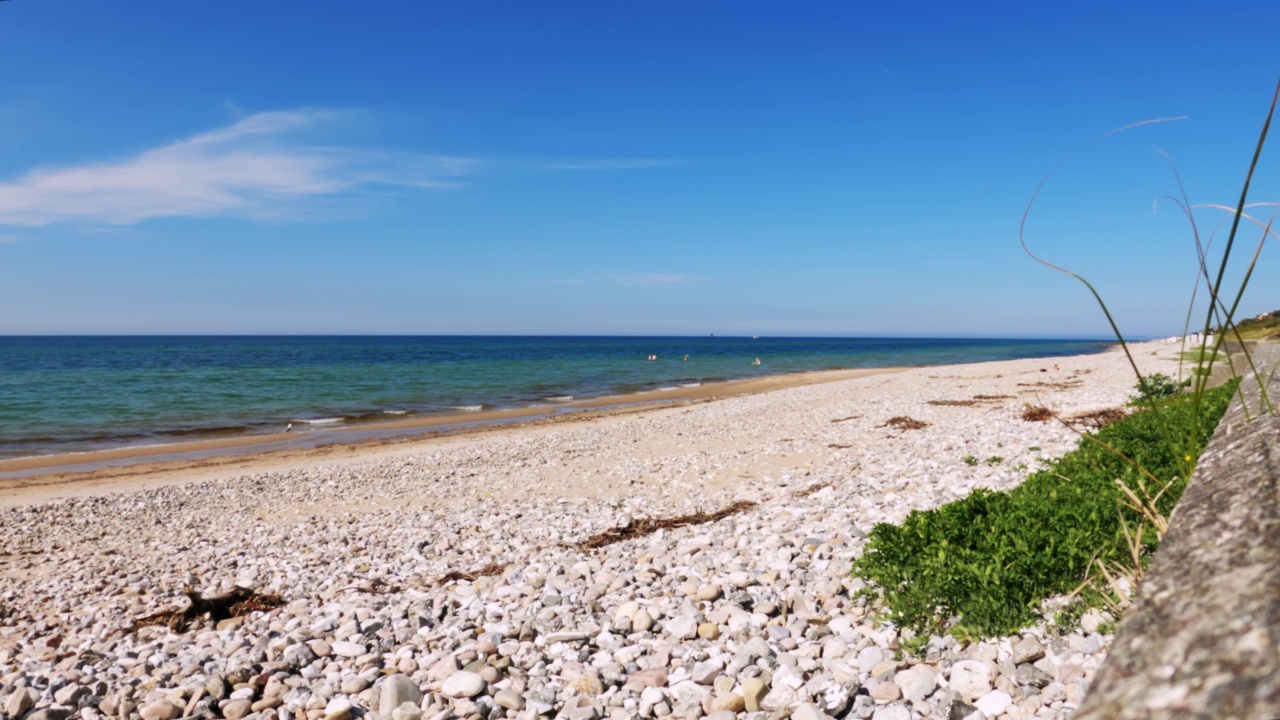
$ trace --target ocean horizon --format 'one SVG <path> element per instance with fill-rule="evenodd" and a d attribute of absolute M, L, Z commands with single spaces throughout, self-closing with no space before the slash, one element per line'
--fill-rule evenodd
<path fill-rule="evenodd" d="M 1114 343 L 1096 339 L 672 336 L 291 335 L 28 335 L 0 337 L 0 459 L 273 433 L 289 428 L 298 433 L 383 421 L 514 408 L 549 407 L 574 401 L 731 380 L 818 370 L 934 365 L 1083 354 L 1101 351 Z"/>

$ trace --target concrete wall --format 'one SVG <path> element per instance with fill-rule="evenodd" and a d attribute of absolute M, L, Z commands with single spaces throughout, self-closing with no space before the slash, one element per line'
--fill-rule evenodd
<path fill-rule="evenodd" d="M 1269 720 L 1280 719 L 1280 416 L 1267 414 L 1261 398 L 1263 385 L 1272 401 L 1280 404 L 1280 345 L 1260 342 L 1253 359 L 1265 375 L 1262 386 L 1250 375 L 1242 385 L 1244 401 L 1238 397 L 1220 423 L 1171 519 L 1170 528 L 1141 585 L 1134 608 L 1119 626 L 1116 639 L 1075 720 L 1143 718 L 1229 718 Z"/>

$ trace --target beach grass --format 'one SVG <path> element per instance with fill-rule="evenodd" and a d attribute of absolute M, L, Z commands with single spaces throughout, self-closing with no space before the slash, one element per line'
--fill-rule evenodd
<path fill-rule="evenodd" d="M 873 583 L 891 620 L 920 632 L 936 633 L 946 629 L 964 638 L 1010 634 L 1037 620 L 1044 600 L 1072 592 L 1091 576 L 1096 563 L 1110 564 L 1132 559 L 1131 538 L 1137 529 L 1144 563 L 1159 542 L 1159 534 L 1139 509 L 1124 503 L 1131 496 L 1153 499 L 1153 506 L 1167 518 L 1186 484 L 1186 457 L 1164 442 L 1167 426 L 1192 433 L 1199 448 L 1208 442 L 1234 391 L 1234 384 L 1207 391 L 1197 409 L 1188 394 L 1159 400 L 1160 412 L 1147 407 L 1080 439 L 1078 447 L 1006 493 L 978 489 L 967 497 L 933 510 L 912 512 L 901 525 L 879 524 L 871 532 L 863 556 L 853 565 L 853 574 Z"/>
<path fill-rule="evenodd" d="M 1250 320 L 1234 320 L 1266 239 L 1280 236 L 1247 209 L 1276 203 L 1249 203 L 1249 193 L 1280 95 L 1279 82 L 1271 99 L 1236 205 L 1192 204 L 1171 162 L 1180 196 L 1171 198 L 1189 221 L 1199 266 L 1188 307 L 1183 337 L 1188 336 L 1202 285 L 1207 295 L 1199 346 L 1184 350 L 1179 361 L 1192 364 L 1189 381 L 1181 382 L 1162 374 L 1143 375 L 1105 299 L 1085 277 L 1032 253 L 1025 232 L 1027 217 L 1053 172 L 1040 183 L 1026 209 L 1018 233 L 1023 249 L 1033 260 L 1083 283 L 1103 313 L 1137 378 L 1136 412 L 1081 439 L 1079 446 L 1009 492 L 976 491 L 966 498 L 931 511 L 911 513 L 901 525 L 878 524 L 851 572 L 873 583 L 865 592 L 878 595 L 890 619 L 921 632 L 946 631 L 965 638 L 1010 634 L 1034 621 L 1049 597 L 1085 593 L 1090 601 L 1122 612 L 1129 605 L 1128 597 L 1167 529 L 1171 514 L 1205 446 L 1241 383 L 1234 364 L 1230 364 L 1232 380 L 1213 390 L 1208 385 L 1214 363 L 1225 361 L 1224 343 L 1232 339 L 1241 345 L 1250 373 L 1260 374 L 1243 340 L 1280 335 L 1280 313 L 1265 313 Z M 1193 211 L 1207 208 L 1229 212 L 1230 224 L 1220 262 L 1212 268 Z M 1261 227 L 1261 236 L 1236 288 L 1230 292 L 1224 283 L 1243 219 Z M 1262 384 L 1262 403 L 1253 416 L 1277 413 Z M 1157 120 L 1127 125 L 1103 136 L 1150 124 Z"/>

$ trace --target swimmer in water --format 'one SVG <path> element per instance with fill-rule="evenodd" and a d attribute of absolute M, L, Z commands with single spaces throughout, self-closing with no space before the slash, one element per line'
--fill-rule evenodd
<path fill-rule="evenodd" d="M 752 364 L 758 366 L 762 364 L 759 358 L 758 357 L 753 360 Z"/>
<path fill-rule="evenodd" d="M 687 362 L 689 357 L 688 354 L 684 354 L 686 355 L 683 355 L 683 361 L 686 362 Z"/>

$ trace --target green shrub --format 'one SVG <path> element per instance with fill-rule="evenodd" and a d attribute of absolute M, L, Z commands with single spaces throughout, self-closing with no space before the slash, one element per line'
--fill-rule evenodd
<path fill-rule="evenodd" d="M 1128 555 L 1119 518 L 1117 478 L 1137 490 L 1140 476 L 1134 467 L 1099 442 L 1118 451 L 1170 486 L 1157 505 L 1167 517 L 1182 492 L 1186 480 L 1178 475 L 1187 465 L 1168 441 L 1169 436 L 1188 437 L 1193 416 L 1194 398 L 1184 395 L 1160 401 L 1160 410 L 1140 410 L 1104 428 L 1070 452 L 1008 493 L 978 489 L 967 497 L 934 510 L 912 512 L 901 525 L 879 524 L 871 532 L 863 556 L 854 563 L 852 573 L 869 581 L 880 590 L 889 619 L 922 632 L 937 632 L 956 618 L 952 631 L 961 636 L 1010 634 L 1034 620 L 1042 600 L 1074 590 L 1087 575 L 1093 556 L 1108 562 Z M 1229 403 L 1234 382 L 1203 394 L 1192 456 L 1198 456 Z M 1138 513 L 1124 509 L 1130 527 L 1138 527 Z M 1143 538 L 1148 551 L 1155 549 L 1156 537 Z"/>
<path fill-rule="evenodd" d="M 1179 394 L 1181 387 L 1177 381 L 1163 373 L 1154 373 L 1140 378 L 1136 386 L 1137 395 L 1135 399 L 1135 403 L 1148 404 L 1154 401 L 1174 396 Z"/>

